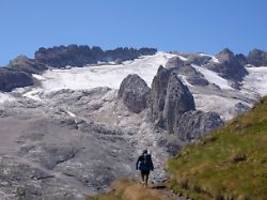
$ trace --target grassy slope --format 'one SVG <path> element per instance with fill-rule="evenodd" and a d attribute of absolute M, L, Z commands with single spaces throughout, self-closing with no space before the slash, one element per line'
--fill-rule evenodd
<path fill-rule="evenodd" d="M 225 126 L 204 138 L 197 144 L 188 145 L 181 153 L 167 163 L 167 167 L 171 175 L 171 179 L 168 184 L 168 187 L 175 192 L 192 199 L 203 200 L 215 199 L 216 200 L 263 200 L 267 199 L 267 96 L 249 112 L 235 119 Z M 170 198 L 165 196 L 158 191 L 149 189 L 145 189 L 139 185 L 129 181 L 119 181 L 113 186 L 114 190 L 110 193 L 91 198 L 89 200 L 169 200 Z"/>
<path fill-rule="evenodd" d="M 262 200 L 267 199 L 267 96 L 249 112 L 237 118 L 222 128 L 216 131 L 197 144 L 187 146 L 182 152 L 173 159 L 168 162 L 168 169 L 172 175 L 172 179 L 169 186 L 176 192 L 181 193 L 194 199 L 239 199 L 257 199 Z"/>

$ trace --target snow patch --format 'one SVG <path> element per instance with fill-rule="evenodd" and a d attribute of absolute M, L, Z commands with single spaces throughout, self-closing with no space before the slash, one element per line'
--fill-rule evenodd
<path fill-rule="evenodd" d="M 67 114 L 71 117 L 75 118 L 77 116 L 75 114 L 69 111 L 66 111 Z"/>
<path fill-rule="evenodd" d="M 11 95 L 7 93 L 4 93 L 0 92 L 0 103 L 8 102 L 15 101 L 15 97 L 14 97 Z"/>
<path fill-rule="evenodd" d="M 242 89 L 253 93 L 254 92 L 255 94 L 255 92 L 261 95 L 262 96 L 267 95 L 267 66 L 264 66 L 260 67 L 246 67 L 246 69 L 249 73 L 244 79 Z"/>
<path fill-rule="evenodd" d="M 24 94 L 21 96 L 26 97 L 35 101 L 42 101 L 41 97 L 40 99 L 40 95 L 42 92 L 43 91 L 39 88 L 35 88 L 37 89 L 33 89 L 29 91 L 24 93 Z"/>
<path fill-rule="evenodd" d="M 192 64 L 192 68 L 193 67 L 199 72 L 204 75 L 205 78 L 211 83 L 213 83 L 217 85 L 222 89 L 234 90 L 232 89 L 234 88 L 232 88 L 227 80 L 219 76 L 217 73 L 205 68 Z"/>
<path fill-rule="evenodd" d="M 34 78 L 41 81 L 46 79 L 42 76 L 37 74 L 32 74 L 33 78 Z"/>
<path fill-rule="evenodd" d="M 189 59 L 183 56 L 179 55 L 178 55 L 178 58 L 183 61 L 187 61 Z"/>
<path fill-rule="evenodd" d="M 233 113 L 233 110 L 236 104 L 240 102 L 239 100 L 216 95 L 204 94 L 193 94 L 197 110 L 201 110 L 205 112 L 217 112 L 221 117 L 224 121 L 226 121 L 232 119 L 236 113 Z"/>
<path fill-rule="evenodd" d="M 202 56 L 206 56 L 210 57 L 213 62 L 216 63 L 220 63 L 220 61 L 214 56 L 209 54 L 201 53 L 198 55 Z"/>

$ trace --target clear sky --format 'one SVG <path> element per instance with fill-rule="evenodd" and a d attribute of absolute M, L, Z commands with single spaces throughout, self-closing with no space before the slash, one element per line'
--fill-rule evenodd
<path fill-rule="evenodd" d="M 0 0 L 0 65 L 7 64 L 9 60 L 18 55 L 23 54 L 32 57 L 35 50 L 42 46 L 47 47 L 64 44 L 85 44 L 99 46 L 105 49 L 115 48 L 120 46 L 135 47 L 155 47 L 160 50 L 197 51 L 203 51 L 209 53 L 214 53 L 227 46 L 235 52 L 247 53 L 251 48 L 259 48 L 267 50 L 267 0 Z"/>

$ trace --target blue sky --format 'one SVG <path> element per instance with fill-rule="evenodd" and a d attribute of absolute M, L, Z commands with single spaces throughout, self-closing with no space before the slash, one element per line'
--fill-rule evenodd
<path fill-rule="evenodd" d="M 267 0 L 0 0 L 0 65 L 7 64 L 9 60 L 18 55 L 23 54 L 32 57 L 35 50 L 42 46 L 47 47 L 64 44 L 85 44 L 99 46 L 105 49 L 115 48 L 119 46 L 136 47 L 155 47 L 161 50 L 196 51 L 202 51 L 210 53 L 215 53 L 224 47 L 228 47 L 234 51 L 246 53 L 253 48 L 259 48 L 267 50 Z"/>

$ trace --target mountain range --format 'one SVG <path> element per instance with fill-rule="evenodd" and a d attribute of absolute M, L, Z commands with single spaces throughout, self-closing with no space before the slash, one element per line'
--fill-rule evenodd
<path fill-rule="evenodd" d="M 106 191 L 112 181 L 119 177 L 128 176 L 136 176 L 134 169 L 135 160 L 142 150 L 148 148 L 152 154 L 156 168 L 152 178 L 155 183 L 165 181 L 167 176 L 163 168 L 166 160 L 180 151 L 184 145 L 195 142 L 223 124 L 244 112 L 250 110 L 261 97 L 267 94 L 267 52 L 255 49 L 246 56 L 242 54 L 235 54 L 228 49 L 224 49 L 214 56 L 203 53 L 159 52 L 153 48 L 120 48 L 105 51 L 98 47 L 70 45 L 50 48 L 41 48 L 35 52 L 34 58 L 20 56 L 11 61 L 7 66 L 0 68 L 0 192 L 3 200 L 20 199 L 84 199 L 86 195 Z"/>

